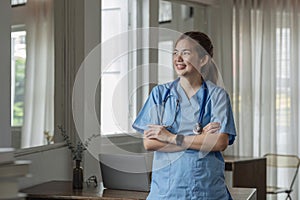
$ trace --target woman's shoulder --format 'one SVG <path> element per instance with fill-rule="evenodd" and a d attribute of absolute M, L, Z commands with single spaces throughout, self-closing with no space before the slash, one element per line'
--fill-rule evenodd
<path fill-rule="evenodd" d="M 220 86 L 217 86 L 217 85 L 210 81 L 206 81 L 207 86 L 210 94 L 213 95 L 228 95 L 226 90 L 224 90 L 226 89 Z"/>
<path fill-rule="evenodd" d="M 159 92 L 157 91 L 161 92 L 171 89 L 172 85 L 177 82 L 176 81 L 175 79 L 175 81 L 171 81 L 166 83 L 156 85 L 152 90 L 156 92 Z"/>

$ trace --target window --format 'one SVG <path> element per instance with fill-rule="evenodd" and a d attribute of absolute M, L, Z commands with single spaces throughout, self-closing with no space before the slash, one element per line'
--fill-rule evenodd
<path fill-rule="evenodd" d="M 128 80 L 126 77 L 128 70 L 128 60 L 129 55 L 125 55 L 115 60 L 108 66 L 102 66 L 101 87 L 101 128 L 102 134 L 113 134 L 125 132 L 128 132 L 129 127 L 128 98 Z M 101 39 L 103 43 L 115 36 L 129 30 L 128 17 L 129 19 L 128 6 L 128 2 L 121 0 L 114 0 L 108 1 L 102 0 L 102 25 Z M 126 48 L 128 42 L 124 41 L 119 41 L 119 47 L 114 48 L 117 52 L 119 49 Z"/>
<path fill-rule="evenodd" d="M 54 53 L 53 47 L 54 45 L 53 32 L 53 0 L 44 0 L 42 1 L 13 1 L 12 5 L 18 4 L 23 6 L 12 7 L 11 58 L 11 115 L 12 137 L 12 143 L 14 148 L 24 148 L 37 146 L 52 143 L 54 120 Z"/>
<path fill-rule="evenodd" d="M 288 144 L 287 140 L 290 128 L 291 120 L 291 82 L 290 80 L 291 76 L 290 72 L 291 68 L 291 46 L 290 42 L 291 38 L 291 33 L 290 28 L 280 27 L 276 29 L 276 113 L 277 135 L 278 147 L 279 151 L 285 149 Z"/>
<path fill-rule="evenodd" d="M 240 144 L 251 138 L 253 146 L 239 146 L 241 154 L 250 154 L 252 150 L 255 156 L 263 156 L 266 152 L 287 153 L 295 152 L 298 146 L 294 139 L 298 129 L 294 122 L 295 118 L 298 114 L 298 90 L 297 86 L 298 82 L 298 60 L 297 56 L 298 40 L 298 27 L 293 26 L 293 18 L 299 16 L 288 3 L 277 4 L 271 9 L 265 9 L 269 3 L 264 1 L 260 4 L 256 4 L 250 1 L 249 4 L 244 4 L 238 1 L 233 14 L 233 61 L 234 68 L 233 75 L 235 98 L 233 102 L 233 106 L 237 121 L 237 127 L 243 134 Z M 247 12 L 250 15 L 242 15 Z M 263 16 L 269 16 L 267 19 Z"/>
<path fill-rule="evenodd" d="M 158 15 L 158 9 L 155 9 L 156 12 L 149 13 L 144 11 L 149 10 L 149 6 L 152 6 L 152 1 L 128 0 L 130 1 L 116 0 L 107 1 L 102 0 L 101 37 L 102 44 L 106 44 L 109 39 L 119 40 L 116 47 L 112 50 L 102 49 L 101 52 L 111 52 L 119 54 L 120 49 L 128 49 L 129 51 L 122 54 L 110 62 L 109 66 L 104 66 L 103 62 L 105 58 L 102 57 L 101 64 L 102 71 L 101 78 L 101 117 L 100 123 L 102 136 L 103 135 L 133 132 L 131 126 L 136 115 L 148 94 L 150 86 L 149 82 L 150 76 L 157 77 L 157 73 L 153 72 L 151 74 L 148 64 L 151 63 L 149 53 L 149 49 L 139 47 L 149 42 L 148 34 L 142 34 L 138 31 L 134 31 L 127 35 L 123 34 L 131 30 L 135 30 L 139 28 L 149 27 L 150 19 L 149 15 Z M 154 22 L 154 26 L 158 26 L 158 21 Z M 148 82 L 141 86 L 142 82 Z"/>
<path fill-rule="evenodd" d="M 159 77 L 160 81 L 173 79 L 172 60 L 171 56 L 173 41 L 160 42 L 160 47 L 170 49 L 170 52 L 163 52 L 158 56 L 161 63 L 168 63 L 158 72 L 150 73 L 146 66 L 150 63 L 147 57 L 149 50 L 145 49 L 140 49 L 134 50 L 136 45 L 140 47 L 139 42 L 147 43 L 147 35 L 145 38 L 138 36 L 138 33 L 129 34 L 127 39 L 124 33 L 137 28 L 137 26 L 147 27 L 150 25 L 144 20 L 148 18 L 147 15 L 154 15 L 154 13 L 145 13 L 143 8 L 139 10 L 136 8 L 146 7 L 152 4 L 148 1 L 131 0 L 127 1 L 119 0 L 112 0 L 110 1 L 102 0 L 102 11 L 101 38 L 102 44 L 113 38 L 116 40 L 121 36 L 118 46 L 112 49 L 117 52 L 121 49 L 131 49 L 132 51 L 123 54 L 111 62 L 109 66 L 105 66 L 102 62 L 101 91 L 101 134 L 106 135 L 110 134 L 127 133 L 132 131 L 131 124 L 132 124 L 136 114 L 139 110 L 139 105 L 144 103 L 145 97 L 148 97 L 148 91 L 149 85 L 137 86 L 142 79 L 148 80 L 149 76 Z M 168 5 L 171 6 L 169 2 L 164 2 Z M 171 67 L 171 70 L 166 67 L 167 66 Z M 101 51 L 107 51 L 106 48 Z"/>
<path fill-rule="evenodd" d="M 11 62 L 11 117 L 11 126 L 22 126 L 23 124 L 24 108 L 24 100 L 25 80 L 26 58 L 26 31 L 16 31 L 11 33 L 11 50 L 12 48 L 11 57 L 12 55 Z"/>
<path fill-rule="evenodd" d="M 159 7 L 159 23 L 164 23 L 171 22 L 172 18 L 172 3 L 167 1 L 160 0 L 159 3 L 160 4 Z"/>
<path fill-rule="evenodd" d="M 11 5 L 14 6 L 18 6 L 23 5 L 27 3 L 27 0 L 11 0 Z"/>
<path fill-rule="evenodd" d="M 159 56 L 158 79 L 158 83 L 161 84 L 169 82 L 173 80 L 174 80 L 175 72 L 173 69 L 173 54 L 172 54 L 174 47 L 173 41 L 169 40 L 170 41 L 160 41 L 159 44 Z"/>

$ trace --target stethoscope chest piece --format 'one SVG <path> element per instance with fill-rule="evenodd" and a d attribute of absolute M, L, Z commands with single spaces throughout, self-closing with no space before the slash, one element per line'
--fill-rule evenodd
<path fill-rule="evenodd" d="M 203 129 L 200 123 L 196 123 L 194 127 L 193 132 L 195 134 L 201 134 Z"/>

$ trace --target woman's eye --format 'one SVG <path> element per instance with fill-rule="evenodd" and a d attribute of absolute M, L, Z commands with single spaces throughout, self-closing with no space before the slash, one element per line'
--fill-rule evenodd
<path fill-rule="evenodd" d="M 178 55 L 180 53 L 178 51 L 174 51 L 173 54 L 174 55 Z"/>
<path fill-rule="evenodd" d="M 189 51 L 185 51 L 184 50 L 183 55 L 190 55 L 190 52 Z"/>

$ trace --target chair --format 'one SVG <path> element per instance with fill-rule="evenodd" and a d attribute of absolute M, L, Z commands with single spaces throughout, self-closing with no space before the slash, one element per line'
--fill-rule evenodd
<path fill-rule="evenodd" d="M 300 158 L 296 155 L 289 155 L 275 154 L 271 154 L 269 153 L 263 156 L 267 159 L 267 169 L 269 170 L 273 169 L 277 171 L 280 169 L 285 169 L 283 168 L 290 169 L 294 168 L 294 173 L 289 186 L 287 187 L 269 186 L 267 183 L 267 194 L 273 194 L 286 193 L 287 195 L 286 200 L 288 199 L 292 199 L 290 195 L 293 190 L 293 186 L 297 176 L 300 163 Z"/>

